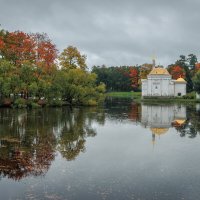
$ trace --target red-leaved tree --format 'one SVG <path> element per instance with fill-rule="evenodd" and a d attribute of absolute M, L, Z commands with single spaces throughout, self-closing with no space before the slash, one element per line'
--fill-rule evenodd
<path fill-rule="evenodd" d="M 133 88 L 134 89 L 138 89 L 139 85 L 140 75 L 139 77 L 139 72 L 138 68 L 134 67 L 131 67 L 129 72 L 129 76 L 131 80 L 131 85 Z"/>
<path fill-rule="evenodd" d="M 1 56 L 6 59 L 11 61 L 16 65 L 21 65 L 24 61 L 34 62 L 35 58 L 34 46 L 34 42 L 30 36 L 29 34 L 19 31 L 15 31 L 17 32 L 11 32 L 0 38 L 0 48 Z"/>
<path fill-rule="evenodd" d="M 47 34 L 43 33 L 44 34 L 37 33 L 35 34 L 31 34 L 32 37 L 35 43 L 35 47 L 34 49 L 36 57 L 36 64 L 40 66 L 45 68 L 45 70 L 49 70 L 52 66 L 54 63 L 54 62 L 58 55 L 57 56 L 58 51 L 57 51 L 56 47 L 49 38 Z"/>
<path fill-rule="evenodd" d="M 169 72 L 172 76 L 172 79 L 176 79 L 175 80 L 181 77 L 181 78 L 185 78 L 185 71 L 181 66 L 177 65 L 173 65 L 168 68 Z"/>
<path fill-rule="evenodd" d="M 40 33 L 32 34 L 28 34 L 21 31 L 17 31 L 15 32 L 9 32 L 6 34 L 2 36 L 0 36 L 0 55 L 7 60 L 12 61 L 16 66 L 20 66 L 23 64 L 28 62 L 36 65 L 43 68 L 43 69 L 48 70 L 53 66 L 54 62 L 57 57 L 58 52 L 55 45 L 52 42 L 47 35 L 48 34 L 38 34 Z"/>

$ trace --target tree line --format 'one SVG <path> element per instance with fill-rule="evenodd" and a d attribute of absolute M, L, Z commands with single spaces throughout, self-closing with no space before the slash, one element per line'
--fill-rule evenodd
<path fill-rule="evenodd" d="M 27 33 L 20 31 L 11 32 L 1 29 L 0 32 L 0 97 L 1 105 L 24 107 L 28 106 L 35 107 L 42 105 L 57 105 L 68 104 L 91 105 L 96 105 L 104 98 L 105 85 L 102 83 L 96 84 L 97 75 L 88 71 L 86 63 L 86 56 L 81 54 L 77 48 L 72 46 L 69 46 L 60 53 L 58 51 L 55 44 L 50 39 L 47 34 L 42 33 Z"/>
<path fill-rule="evenodd" d="M 20 31 L 10 32 L 0 28 L 0 105 L 19 107 L 37 107 L 43 105 L 51 105 L 56 106 L 65 104 L 96 105 L 102 101 L 104 97 L 105 87 L 107 91 L 141 91 L 141 79 L 145 79 L 152 69 L 153 65 L 148 63 L 138 66 L 116 66 L 108 67 L 104 65 L 100 66 L 94 66 L 90 73 L 86 64 L 86 55 L 82 55 L 76 47 L 69 46 L 59 53 L 55 45 L 45 33 L 27 33 Z M 167 68 L 173 79 L 181 77 L 187 81 L 187 93 L 195 90 L 200 94 L 200 65 L 195 54 L 190 54 L 187 56 L 181 55 L 179 59 L 174 63 L 169 65 Z"/>
<path fill-rule="evenodd" d="M 106 84 L 107 91 L 141 91 L 141 79 L 146 79 L 148 74 L 149 74 L 153 67 L 153 64 L 146 63 L 138 66 L 116 66 L 108 67 L 104 65 L 100 66 L 93 66 L 92 72 L 96 73 L 98 75 L 97 84 L 102 82 Z M 196 92 L 200 93 L 200 64 L 197 59 L 197 56 L 193 54 L 189 54 L 188 56 L 180 55 L 179 59 L 174 63 L 167 66 L 167 69 L 172 76 L 172 79 L 177 79 L 181 77 L 187 81 L 187 92 L 198 91 Z M 156 66 L 159 67 L 164 67 L 162 66 Z"/>

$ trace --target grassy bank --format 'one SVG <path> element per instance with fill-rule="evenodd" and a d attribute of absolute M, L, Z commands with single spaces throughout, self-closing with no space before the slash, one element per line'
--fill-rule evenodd
<path fill-rule="evenodd" d="M 154 97 L 150 98 L 142 99 L 141 96 L 141 92 L 109 92 L 111 93 L 107 93 L 108 98 L 109 97 L 124 98 L 128 98 L 137 99 L 137 101 L 147 102 L 152 103 L 171 103 L 175 102 L 186 103 L 200 103 L 200 99 L 195 99 L 197 98 L 191 96 L 194 96 L 194 93 L 191 93 L 187 94 L 185 98 L 181 97 L 169 98 L 157 98 L 159 97 L 152 98 Z"/>
<path fill-rule="evenodd" d="M 112 97 L 124 98 L 128 98 L 141 99 L 141 92 L 110 92 L 106 94 L 107 96 Z"/>

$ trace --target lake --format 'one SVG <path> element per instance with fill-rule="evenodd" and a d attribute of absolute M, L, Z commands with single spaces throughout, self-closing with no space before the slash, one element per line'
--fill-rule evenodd
<path fill-rule="evenodd" d="M 74 108 L 67 107 L 57 108 L 48 108 L 32 110 L 0 109 L 0 192 L 2 200 L 47 199 L 60 200 L 64 199 L 69 200 L 111 200 L 133 199 L 140 200 L 171 200 L 180 199 L 193 200 L 199 199 L 200 191 L 200 105 L 162 104 L 143 104 L 137 103 L 130 99 L 118 99 L 108 98 L 103 107 L 95 108 L 84 108 L 80 107 Z"/>

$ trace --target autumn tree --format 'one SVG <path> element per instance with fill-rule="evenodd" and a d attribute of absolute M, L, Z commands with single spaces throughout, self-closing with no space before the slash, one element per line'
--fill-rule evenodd
<path fill-rule="evenodd" d="M 151 64 L 146 63 L 140 66 L 140 78 L 142 79 L 146 79 L 148 74 L 149 74 L 152 69 L 153 65 Z"/>
<path fill-rule="evenodd" d="M 200 63 L 196 63 L 195 66 L 195 73 L 199 71 L 200 69 Z"/>
<path fill-rule="evenodd" d="M 176 80 L 181 77 L 181 78 L 185 78 L 185 73 L 184 68 L 178 65 L 170 65 L 168 68 L 169 73 L 172 75 L 172 79 L 175 79 Z"/>
<path fill-rule="evenodd" d="M 137 90 L 139 86 L 140 76 L 139 75 L 139 71 L 137 67 L 132 67 L 131 66 L 129 75 L 130 77 L 132 82 L 131 86 L 132 86 L 134 90 Z"/>
<path fill-rule="evenodd" d="M 105 85 L 102 83 L 97 84 L 96 80 L 97 78 L 96 74 L 86 71 L 86 56 L 80 54 L 79 50 L 75 47 L 70 46 L 63 51 L 59 58 L 62 69 L 59 69 L 55 62 L 58 53 L 56 47 L 45 33 L 41 34 L 40 33 L 32 34 L 28 34 L 21 31 L 9 32 L 0 29 L 0 92 L 1 102 L 8 98 L 11 106 L 11 101 L 15 107 L 25 107 L 30 105 L 32 106 L 36 104 L 44 105 L 45 101 L 49 105 L 62 105 L 63 101 L 67 102 L 69 104 L 95 105 L 103 99 L 105 90 Z M 42 98 L 43 103 L 40 102 Z"/>
<path fill-rule="evenodd" d="M 5 35 L 1 36 L 0 37 L 0 51 L 2 58 L 6 58 L 5 59 L 13 62 L 14 64 L 19 66 L 20 65 L 24 62 L 27 61 L 34 62 L 35 58 L 34 46 L 34 42 L 29 34 L 25 33 L 21 31 L 18 31 L 14 32 L 6 33 Z"/>
<path fill-rule="evenodd" d="M 56 47 L 52 42 L 47 35 L 48 34 L 41 34 L 37 33 L 35 34 L 28 34 L 21 31 L 9 32 L 1 31 L 0 36 L 0 53 L 1 57 L 13 62 L 14 65 L 20 66 L 26 62 L 34 63 L 36 65 L 44 68 L 47 70 L 53 65 L 55 60 L 57 57 L 57 51 Z"/>
<path fill-rule="evenodd" d="M 69 69 L 75 69 L 79 68 L 83 70 L 85 70 L 87 68 L 86 61 L 86 55 L 81 55 L 81 54 L 77 48 L 72 46 L 68 46 L 67 48 L 63 50 L 64 51 L 60 54 L 59 58 L 60 64 L 62 67 L 62 68 Z"/>
<path fill-rule="evenodd" d="M 55 44 L 53 44 L 46 33 L 41 34 L 39 33 L 34 33 L 36 34 L 31 34 L 31 36 L 33 39 L 35 43 L 34 52 L 35 50 L 35 56 L 36 60 L 35 60 L 37 65 L 43 67 L 48 71 L 53 65 L 57 56 L 58 51 L 56 48 Z"/>

